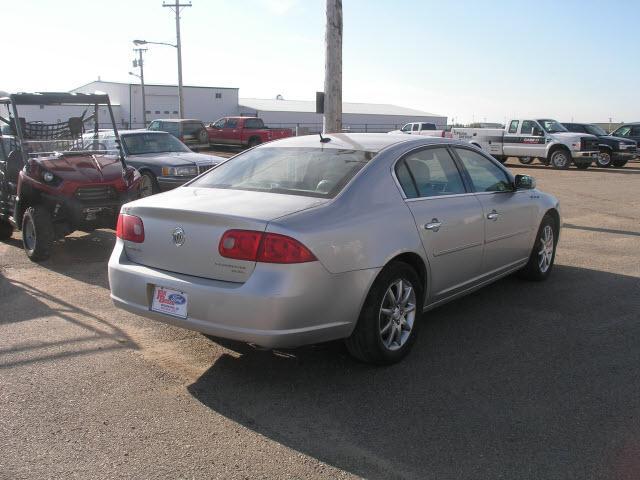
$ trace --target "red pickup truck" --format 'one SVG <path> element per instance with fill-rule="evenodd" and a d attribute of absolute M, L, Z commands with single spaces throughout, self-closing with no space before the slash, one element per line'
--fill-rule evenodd
<path fill-rule="evenodd" d="M 250 148 L 261 143 L 292 136 L 293 134 L 292 129 L 278 128 L 269 128 L 265 126 L 261 118 L 251 117 L 224 117 L 207 126 L 207 130 L 210 144 L 218 144 L 238 146 L 246 146 Z"/>

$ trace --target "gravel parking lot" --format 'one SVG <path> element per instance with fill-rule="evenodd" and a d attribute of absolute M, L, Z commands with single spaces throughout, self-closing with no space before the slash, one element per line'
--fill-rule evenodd
<path fill-rule="evenodd" d="M 410 478 L 461 479 L 640 478 L 640 163 L 623 168 L 556 171 L 540 166 L 522 166 L 509 161 L 515 171 L 535 175 L 539 186 L 560 198 L 565 222 L 553 275 L 547 283 L 530 284 L 511 277 L 425 315 L 423 329 L 411 355 L 402 363 L 383 369 L 355 363 L 339 342 L 289 351 L 261 351 L 244 345 L 210 340 L 202 335 L 163 325 L 114 309 L 109 298 L 106 264 L 114 242 L 113 231 L 78 234 L 55 246 L 52 259 L 39 265 L 30 262 L 21 249 L 19 234 L 0 246 L 0 478 Z"/>

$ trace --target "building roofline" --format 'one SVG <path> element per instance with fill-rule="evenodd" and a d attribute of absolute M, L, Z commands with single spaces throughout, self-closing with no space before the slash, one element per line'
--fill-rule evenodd
<path fill-rule="evenodd" d="M 94 80 L 74 88 L 74 90 L 85 87 L 94 83 L 102 83 L 118 85 L 135 86 L 140 85 L 135 83 L 120 82 L 100 80 Z M 239 87 L 228 87 L 206 86 L 187 85 L 183 85 L 183 88 L 193 88 L 214 89 L 239 90 Z M 177 88 L 177 85 L 173 84 L 159 84 L 145 83 L 145 87 L 172 87 Z"/>

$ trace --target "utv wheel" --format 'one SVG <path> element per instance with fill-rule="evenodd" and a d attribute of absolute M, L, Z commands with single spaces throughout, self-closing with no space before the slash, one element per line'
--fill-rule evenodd
<path fill-rule="evenodd" d="M 521 164 L 528 165 L 533 163 L 534 159 L 533 157 L 519 157 L 518 159 Z"/>
<path fill-rule="evenodd" d="M 22 229 L 23 245 L 26 253 L 30 260 L 35 261 L 41 261 L 49 258 L 55 236 L 53 223 L 50 214 L 43 206 L 29 207 L 23 216 Z"/>
<path fill-rule="evenodd" d="M 551 155 L 550 162 L 553 168 L 558 169 L 568 169 L 571 163 L 571 157 L 569 153 L 563 149 L 556 149 Z"/>
<path fill-rule="evenodd" d="M 608 150 L 601 150 L 598 156 L 595 161 L 596 165 L 597 166 L 601 168 L 606 168 L 610 167 L 612 163 L 611 152 Z"/>
<path fill-rule="evenodd" d="M 13 232 L 13 226 L 9 223 L 3 220 L 0 220 L 0 240 L 6 240 L 10 238 L 12 236 Z"/>
<path fill-rule="evenodd" d="M 554 219 L 547 213 L 543 218 L 527 265 L 519 272 L 520 276 L 526 279 L 534 281 L 542 281 L 547 279 L 550 274 L 554 264 L 558 234 Z"/>
<path fill-rule="evenodd" d="M 373 284 L 368 294 L 353 333 L 346 341 L 347 348 L 354 357 L 365 362 L 383 365 L 397 362 L 406 356 L 415 341 L 419 324 L 419 318 L 422 311 L 423 289 L 419 278 L 414 269 L 402 262 L 394 262 L 385 267 Z"/>
<path fill-rule="evenodd" d="M 614 160 L 612 163 L 612 164 L 614 168 L 619 168 L 623 167 L 627 164 L 627 160 Z"/>
<path fill-rule="evenodd" d="M 140 187 L 140 199 L 157 193 L 160 191 L 159 186 L 155 177 L 153 173 L 146 171 L 141 174 Z"/>

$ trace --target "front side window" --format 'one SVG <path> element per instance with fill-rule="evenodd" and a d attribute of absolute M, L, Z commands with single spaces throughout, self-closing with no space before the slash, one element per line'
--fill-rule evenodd
<path fill-rule="evenodd" d="M 456 151 L 469 175 L 475 192 L 504 192 L 513 190 L 511 182 L 506 173 L 499 167 L 491 161 L 479 153 L 463 148 L 456 148 Z"/>
<path fill-rule="evenodd" d="M 225 128 L 229 128 L 232 129 L 237 127 L 237 120 L 231 119 L 229 119 L 226 121 Z"/>
<path fill-rule="evenodd" d="M 586 129 L 586 133 L 588 133 L 597 136 L 604 136 L 608 135 L 606 131 L 600 127 L 596 125 L 586 125 L 584 128 Z"/>
<path fill-rule="evenodd" d="M 631 129 L 631 127 L 629 126 L 623 126 L 615 130 L 612 134 L 613 136 L 624 137 L 629 137 Z"/>
<path fill-rule="evenodd" d="M 510 124 L 509 130 L 508 132 L 512 134 L 513 134 L 517 133 L 519 122 L 519 120 L 512 120 Z"/>
<path fill-rule="evenodd" d="M 225 123 L 225 119 L 221 119 L 217 121 L 213 124 L 214 129 L 215 128 L 221 129 L 224 127 Z"/>
<path fill-rule="evenodd" d="M 366 151 L 329 148 L 304 148 L 270 147 L 254 149 L 239 155 L 219 166 L 189 185 L 195 187 L 258 191 L 295 195 L 331 198 L 338 194 L 350 179 L 372 159 L 375 153 Z"/>
<path fill-rule="evenodd" d="M 429 148 L 410 154 L 397 165 L 396 174 L 408 198 L 412 198 L 414 190 L 420 197 L 428 197 L 466 193 L 462 178 L 450 154 L 446 148 Z M 412 186 L 407 180 L 407 176 L 404 170 L 405 166 L 413 183 Z"/>
<path fill-rule="evenodd" d="M 407 124 L 400 130 L 403 132 L 407 132 L 411 131 L 411 124 Z"/>
<path fill-rule="evenodd" d="M 528 120 L 523 120 L 521 131 L 521 134 L 526 135 L 531 135 L 536 124 L 534 121 Z"/>
<path fill-rule="evenodd" d="M 160 122 L 156 121 L 152 121 L 154 122 L 151 122 L 148 128 L 148 129 L 153 130 L 158 130 L 159 128 Z"/>

